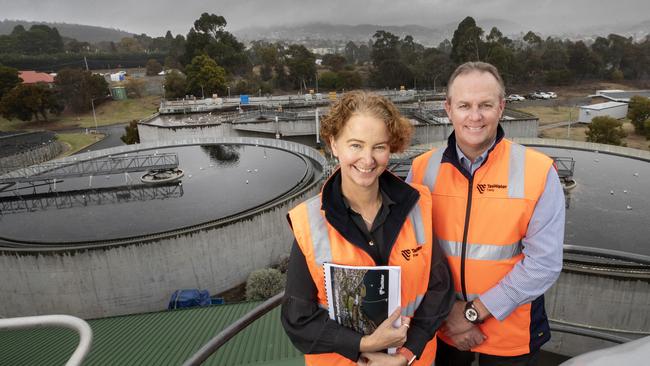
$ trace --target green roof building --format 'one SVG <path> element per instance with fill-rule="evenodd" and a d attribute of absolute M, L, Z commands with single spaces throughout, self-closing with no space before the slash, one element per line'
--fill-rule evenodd
<path fill-rule="evenodd" d="M 261 303 L 259 302 L 240 303 L 97 319 L 88 321 L 93 331 L 92 345 L 83 365 L 181 365 L 218 333 Z M 280 308 L 276 307 L 235 336 L 208 359 L 203 365 L 304 365 L 303 355 L 293 347 L 280 324 Z M 76 348 L 79 338 L 75 331 L 59 328 L 37 328 L 21 330 L 0 330 L 0 365 L 64 365 Z"/>

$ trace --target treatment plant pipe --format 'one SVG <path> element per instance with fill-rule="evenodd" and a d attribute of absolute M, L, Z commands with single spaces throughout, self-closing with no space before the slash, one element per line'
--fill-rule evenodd
<path fill-rule="evenodd" d="M 0 319 L 0 329 L 14 329 L 37 328 L 49 326 L 63 327 L 75 330 L 79 333 L 80 338 L 78 346 L 66 364 L 66 366 L 76 366 L 81 365 L 89 350 L 92 340 L 92 330 L 86 321 L 77 317 L 66 315 L 44 315 L 40 316 L 36 316 L 9 318 L 4 318 Z"/>
<path fill-rule="evenodd" d="M 200 365 L 224 344 L 253 322 L 279 305 L 284 295 L 284 290 L 264 302 L 223 330 L 202 347 L 189 359 L 182 366 L 191 366 Z"/>

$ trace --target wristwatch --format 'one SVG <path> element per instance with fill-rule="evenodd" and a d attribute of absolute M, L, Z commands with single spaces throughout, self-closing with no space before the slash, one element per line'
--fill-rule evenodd
<path fill-rule="evenodd" d="M 474 304 L 473 301 L 470 301 L 466 303 L 464 311 L 464 316 L 466 320 L 473 324 L 480 324 L 484 322 L 480 319 L 480 315 L 478 310 Z"/>
<path fill-rule="evenodd" d="M 416 359 L 416 357 L 409 349 L 404 347 L 401 347 L 397 349 L 397 353 L 405 357 L 407 361 L 407 366 L 409 366 L 413 364 Z"/>

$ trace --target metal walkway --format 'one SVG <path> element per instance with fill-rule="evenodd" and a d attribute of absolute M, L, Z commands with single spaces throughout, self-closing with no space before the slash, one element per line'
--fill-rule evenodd
<path fill-rule="evenodd" d="M 176 183 L 154 185 L 144 184 L 104 188 L 95 188 L 63 192 L 54 192 L 39 194 L 33 194 L 10 197 L 0 198 L 0 215 L 17 213 L 40 210 L 41 211 L 50 208 L 62 209 L 83 206 L 94 206 L 124 202 L 158 200 L 177 198 L 183 196 L 183 186 Z"/>
<path fill-rule="evenodd" d="M 48 181 L 72 177 L 97 176 L 141 171 L 158 170 L 164 170 L 176 168 L 179 166 L 178 157 L 175 153 L 165 153 L 163 154 L 135 155 L 129 157 L 128 155 L 89 160 L 77 162 L 55 163 L 45 163 L 11 172 L 0 176 L 0 184 L 29 182 L 40 181 Z"/>

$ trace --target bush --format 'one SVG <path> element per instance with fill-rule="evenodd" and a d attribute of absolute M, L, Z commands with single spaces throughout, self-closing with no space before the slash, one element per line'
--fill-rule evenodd
<path fill-rule="evenodd" d="M 138 78 L 128 78 L 124 84 L 127 94 L 131 98 L 140 98 L 144 96 L 146 91 L 146 84 L 145 80 Z"/>
<path fill-rule="evenodd" d="M 621 145 L 621 139 L 627 135 L 623 130 L 621 122 L 611 117 L 605 116 L 600 116 L 592 119 L 592 121 L 586 133 L 587 137 L 587 141 L 592 142 L 616 145 Z"/>
<path fill-rule="evenodd" d="M 646 98 L 641 96 L 633 96 L 630 100 L 628 108 L 627 118 L 630 119 L 634 127 L 636 133 L 641 135 L 645 135 L 647 136 L 650 131 L 646 126 L 647 120 L 650 120 L 650 98 Z"/>
<path fill-rule="evenodd" d="M 289 256 L 283 256 L 279 261 L 276 267 L 280 272 L 284 274 L 285 273 L 287 272 L 289 264 Z"/>
<path fill-rule="evenodd" d="M 121 139 L 124 143 L 129 144 L 136 144 L 140 142 L 138 129 L 137 126 L 138 121 L 137 120 L 133 120 L 126 126 L 125 127 L 125 134 L 121 136 Z"/>
<path fill-rule="evenodd" d="M 163 69 L 163 67 L 157 60 L 153 59 L 149 59 L 146 65 L 146 75 L 149 76 L 154 76 L 161 72 Z"/>
<path fill-rule="evenodd" d="M 280 292 L 284 289 L 286 278 L 278 269 L 267 268 L 269 269 L 262 269 L 254 271 L 249 275 L 246 285 L 246 299 L 250 301 L 256 301 L 268 299 Z"/>

